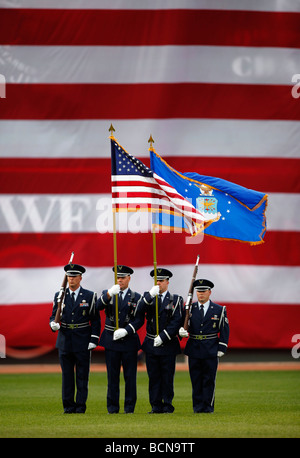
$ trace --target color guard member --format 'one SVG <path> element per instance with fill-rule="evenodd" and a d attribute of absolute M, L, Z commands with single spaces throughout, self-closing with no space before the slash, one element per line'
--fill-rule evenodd
<path fill-rule="evenodd" d="M 136 393 L 137 357 L 138 351 L 141 346 L 134 322 L 137 302 L 140 298 L 140 294 L 130 289 L 129 284 L 132 275 L 134 271 L 130 267 L 122 265 L 117 265 L 117 280 L 118 284 L 113 285 L 110 289 L 103 291 L 101 296 L 96 305 L 100 310 L 105 309 L 106 316 L 105 327 L 100 339 L 99 345 L 105 347 L 105 356 L 106 362 L 108 383 L 107 394 L 107 409 L 109 414 L 119 413 L 120 379 L 120 370 L 122 364 L 124 374 L 125 388 L 124 413 L 134 413 L 137 395 Z M 119 329 L 116 330 L 116 320 L 115 311 L 116 295 L 118 295 L 118 323 Z"/>
<path fill-rule="evenodd" d="M 182 327 L 179 332 L 180 337 L 189 337 L 184 352 L 188 356 L 189 366 L 189 370 L 192 386 L 192 391 L 193 409 L 195 413 L 212 413 L 214 410 L 215 388 L 216 376 L 219 358 L 225 354 L 227 348 L 229 337 L 229 325 L 226 313 L 226 308 L 213 302 L 210 300 L 211 290 L 215 285 L 210 281 L 205 279 L 197 279 L 193 284 L 197 294 L 198 302 L 193 303 L 191 309 L 189 327 L 189 333 Z"/>
<path fill-rule="evenodd" d="M 174 395 L 174 377 L 176 365 L 176 355 L 181 353 L 179 341 L 177 336 L 182 320 L 183 299 L 180 295 L 172 294 L 168 291 L 169 279 L 173 274 L 168 269 L 162 268 L 157 268 L 157 285 L 153 286 L 149 291 L 144 293 L 138 305 L 137 318 L 144 322 L 145 314 L 147 319 L 146 330 L 146 336 L 143 343 L 142 348 L 146 355 L 146 363 L 149 380 L 149 398 L 152 409 L 150 413 L 171 413 L 175 410 L 172 402 Z M 158 315 L 159 331 L 157 336 L 156 313 L 156 297 L 158 294 Z M 154 270 L 152 270 L 149 275 L 154 278 Z"/>
<path fill-rule="evenodd" d="M 82 275 L 86 270 L 83 266 L 76 264 L 69 264 L 64 267 L 68 281 L 68 287 L 65 294 L 61 320 L 60 324 L 54 321 L 56 313 L 58 292 L 56 293 L 54 298 L 52 314 L 50 318 L 50 326 L 53 332 L 59 330 L 56 345 L 59 351 L 59 358 L 62 370 L 62 397 L 64 413 L 84 413 L 86 410 L 86 402 L 88 394 L 88 385 L 90 366 L 91 350 L 97 347 L 100 335 L 100 318 L 99 313 L 96 309 L 97 294 L 94 292 L 84 289 L 80 286 Z M 74 368 L 76 372 L 76 384 L 77 390 L 75 402 L 75 379 Z"/>

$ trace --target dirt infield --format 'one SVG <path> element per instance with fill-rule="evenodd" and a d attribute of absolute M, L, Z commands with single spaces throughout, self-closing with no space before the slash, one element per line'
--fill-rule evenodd
<path fill-rule="evenodd" d="M 249 362 L 237 362 L 235 363 L 220 363 L 218 370 L 223 371 L 252 371 L 259 370 L 263 371 L 294 370 L 300 370 L 300 362 L 255 362 L 257 363 Z M 61 372 L 60 364 L 0 364 L 0 374 L 11 374 L 34 373 L 57 373 Z M 105 364 L 91 364 L 91 372 L 105 372 L 106 370 Z M 188 366 L 184 363 L 179 363 L 175 366 L 177 371 L 188 371 Z M 138 365 L 138 371 L 146 371 L 146 364 Z"/>

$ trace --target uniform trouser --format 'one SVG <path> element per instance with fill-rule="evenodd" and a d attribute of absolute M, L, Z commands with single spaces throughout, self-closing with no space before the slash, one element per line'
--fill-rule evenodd
<path fill-rule="evenodd" d="M 174 408 L 172 402 L 174 395 L 174 378 L 176 362 L 176 354 L 166 355 L 157 355 L 149 353 L 146 353 L 146 364 L 149 381 L 149 399 L 153 412 L 166 412 L 170 413 L 174 411 Z"/>
<path fill-rule="evenodd" d="M 66 352 L 59 350 L 59 357 L 62 370 L 62 398 L 64 410 L 66 412 L 84 413 L 86 409 L 86 402 L 88 394 L 88 387 L 90 364 L 90 359 L 91 353 L 89 350 L 78 352 Z M 76 397 L 76 403 L 75 400 L 75 372 L 76 374 L 76 386 L 77 390 Z"/>
<path fill-rule="evenodd" d="M 120 408 L 119 404 L 120 390 L 120 374 L 121 364 L 122 364 L 125 383 L 125 388 L 124 411 L 128 413 L 130 412 L 134 412 L 137 396 L 136 380 L 137 374 L 137 351 L 130 351 L 124 352 L 105 349 L 105 353 L 108 385 L 107 392 L 107 409 L 109 413 L 118 413 Z"/>
<path fill-rule="evenodd" d="M 203 359 L 189 357 L 189 370 L 192 386 L 193 411 L 197 413 L 202 412 L 213 412 L 214 410 L 215 383 L 218 364 L 218 357 Z"/>

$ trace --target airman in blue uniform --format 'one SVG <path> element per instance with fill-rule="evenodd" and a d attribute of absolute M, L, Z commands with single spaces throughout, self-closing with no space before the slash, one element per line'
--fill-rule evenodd
<path fill-rule="evenodd" d="M 157 268 L 157 285 L 153 286 L 150 290 L 144 293 L 138 305 L 137 316 L 137 320 L 143 323 L 145 315 L 147 320 L 146 329 L 146 336 L 142 345 L 142 349 L 145 353 L 146 357 L 146 364 L 149 381 L 149 399 L 152 409 L 150 413 L 171 413 L 175 410 L 172 402 L 174 395 L 174 378 L 176 363 L 176 355 L 181 353 L 179 341 L 177 336 L 182 320 L 182 313 L 183 299 L 180 295 L 172 294 L 168 291 L 169 279 L 173 274 L 168 269 L 162 268 Z M 158 296 L 158 328 L 157 330 L 156 311 L 156 296 Z M 149 275 L 154 278 L 154 270 L 152 270 Z"/>
<path fill-rule="evenodd" d="M 190 314 L 189 331 L 187 331 L 182 327 L 179 332 L 180 337 L 189 337 L 184 352 L 188 356 L 189 366 L 189 370 L 192 386 L 192 393 L 193 409 L 195 413 L 212 413 L 214 409 L 216 375 L 217 371 L 219 358 L 223 356 L 226 352 L 229 338 L 229 325 L 226 313 L 226 308 L 213 302 L 210 300 L 211 290 L 215 285 L 210 281 L 205 279 L 197 279 L 193 285 L 196 291 L 198 302 L 193 303 Z"/>
<path fill-rule="evenodd" d="M 97 303 L 97 307 L 101 310 L 105 309 L 106 317 L 104 330 L 101 335 L 99 345 L 105 348 L 105 357 L 106 363 L 108 384 L 107 391 L 107 409 L 109 414 L 119 413 L 120 379 L 120 370 L 122 364 L 125 383 L 124 413 L 133 413 L 135 408 L 137 396 L 136 382 L 137 370 L 137 359 L 138 351 L 141 347 L 136 325 L 135 321 L 135 316 L 137 303 L 140 298 L 140 294 L 130 289 L 129 284 L 132 275 L 134 271 L 130 267 L 122 265 L 117 265 L 117 280 L 118 284 L 113 285 L 110 289 L 103 291 L 101 296 Z M 116 295 L 118 295 L 118 330 L 116 324 Z"/>
<path fill-rule="evenodd" d="M 56 313 L 58 292 L 55 293 L 52 312 L 50 319 L 50 326 L 53 332 L 59 330 L 56 345 L 59 351 L 59 356 L 62 372 L 62 397 L 64 413 L 84 413 L 86 410 L 86 402 L 88 394 L 88 385 L 91 354 L 91 350 L 97 347 L 100 335 L 100 318 L 99 313 L 96 309 L 97 294 L 94 292 L 84 289 L 80 285 L 85 268 L 77 264 L 69 264 L 63 268 L 66 273 L 69 286 L 66 290 L 60 325 L 54 321 Z M 75 402 L 75 379 L 74 368 L 76 371 L 76 384 L 77 390 Z"/>

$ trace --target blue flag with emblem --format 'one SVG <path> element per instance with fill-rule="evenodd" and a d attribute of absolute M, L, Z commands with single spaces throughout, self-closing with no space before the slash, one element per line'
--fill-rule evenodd
<path fill-rule="evenodd" d="M 263 239 L 266 231 L 266 218 L 265 213 L 267 206 L 268 198 L 267 194 L 246 188 L 226 180 L 214 177 L 201 175 L 193 172 L 185 173 L 180 173 L 173 168 L 155 152 L 154 148 L 150 148 L 150 161 L 153 172 L 160 176 L 180 193 L 183 197 L 191 202 L 205 217 L 205 225 L 204 234 L 223 239 L 234 240 L 249 243 L 253 245 L 263 243 Z M 178 217 L 172 221 L 168 220 L 167 224 L 173 224 L 174 228 L 186 228 L 182 218 Z M 161 214 L 159 215 L 154 215 L 156 224 L 161 227 L 166 225 L 164 219 L 165 215 Z"/>

